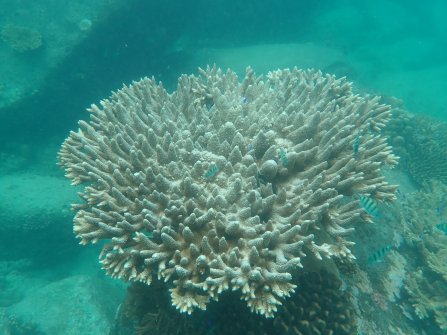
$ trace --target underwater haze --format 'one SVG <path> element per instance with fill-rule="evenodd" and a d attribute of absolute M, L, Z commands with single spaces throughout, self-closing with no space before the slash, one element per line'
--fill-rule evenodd
<path fill-rule="evenodd" d="M 447 326 L 447 62 L 447 2 L 326 0 L 229 1 L 73 0 L 68 2 L 11 0 L 0 2 L 0 334 L 16 335 L 89 334 L 107 335 L 204 334 L 316 335 L 325 334 L 447 334 Z M 190 223 L 200 215 L 213 217 L 209 223 Z M 201 225 L 212 226 L 205 234 Z"/>

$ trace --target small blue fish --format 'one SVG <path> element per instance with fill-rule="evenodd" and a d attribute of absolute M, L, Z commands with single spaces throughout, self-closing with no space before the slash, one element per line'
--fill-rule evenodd
<path fill-rule="evenodd" d="M 377 202 L 373 199 L 369 197 L 365 196 L 361 196 L 359 200 L 360 203 L 366 213 L 373 217 L 378 217 L 380 213 L 378 208 L 377 207 Z"/>
<path fill-rule="evenodd" d="M 284 149 L 285 148 L 280 148 L 279 153 L 279 155 L 278 153 L 280 159 L 283 166 L 286 167 L 288 164 L 289 163 L 286 152 Z"/>
<path fill-rule="evenodd" d="M 247 153 L 250 154 L 254 149 L 254 147 L 252 143 L 249 143 L 247 146 Z"/>
<path fill-rule="evenodd" d="M 446 222 L 442 222 L 437 224 L 436 223 L 435 228 L 442 232 L 446 235 L 447 235 L 447 224 Z"/>
<path fill-rule="evenodd" d="M 244 104 L 248 103 L 249 100 L 248 97 L 244 96 L 242 98 L 242 103 Z"/>
<path fill-rule="evenodd" d="M 445 206 L 446 206 L 445 197 L 443 197 L 440 202 L 440 204 L 435 208 L 437 209 L 435 209 L 438 215 L 441 216 L 444 214 Z"/>
<path fill-rule="evenodd" d="M 219 169 L 217 165 L 215 164 L 214 163 L 204 175 L 205 180 L 206 179 L 210 179 L 216 175 L 219 171 Z"/>
<path fill-rule="evenodd" d="M 356 137 L 353 144 L 353 154 L 355 159 L 357 159 L 358 155 L 359 147 L 361 139 L 361 137 L 360 132 L 359 132 Z"/>
<path fill-rule="evenodd" d="M 216 333 L 216 328 L 215 321 L 211 319 L 208 319 L 207 322 L 207 328 L 206 335 L 215 335 Z"/>
<path fill-rule="evenodd" d="M 424 241 L 425 237 L 425 235 L 431 234 L 429 233 L 431 232 L 427 229 L 424 229 L 418 236 L 418 240 L 420 241 Z"/>
<path fill-rule="evenodd" d="M 385 257 L 393 248 L 393 247 L 388 245 L 386 246 L 385 246 L 376 251 L 368 257 L 367 262 L 371 264 L 371 263 L 375 263 L 382 262 Z"/>

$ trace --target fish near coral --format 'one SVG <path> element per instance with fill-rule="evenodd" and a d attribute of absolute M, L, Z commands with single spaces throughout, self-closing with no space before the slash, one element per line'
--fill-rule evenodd
<path fill-rule="evenodd" d="M 445 211 L 446 205 L 446 204 L 445 195 L 440 201 L 439 205 L 435 208 L 437 215 L 442 216 L 443 216 Z"/>
<path fill-rule="evenodd" d="M 380 213 L 380 212 L 377 206 L 377 202 L 373 199 L 371 197 L 365 196 L 361 196 L 359 200 L 360 203 L 362 207 L 368 215 L 369 215 L 376 218 L 379 217 Z"/>
<path fill-rule="evenodd" d="M 393 247 L 389 245 L 387 245 L 377 250 L 368 257 L 367 261 L 369 264 L 374 263 L 382 262 L 386 255 L 391 251 Z"/>
<path fill-rule="evenodd" d="M 288 166 L 289 161 L 287 157 L 287 154 L 284 148 L 280 148 L 278 155 L 279 155 L 279 158 L 283 166 L 286 167 Z"/>
<path fill-rule="evenodd" d="M 251 155 L 254 155 L 254 147 L 253 143 L 249 143 L 247 146 L 247 153 Z"/>
<path fill-rule="evenodd" d="M 437 224 L 436 223 L 435 228 L 438 230 L 442 232 L 446 235 L 447 235 L 447 224 L 446 222 L 442 222 Z"/>
<path fill-rule="evenodd" d="M 205 172 L 204 177 L 206 179 L 210 179 L 214 177 L 219 171 L 219 167 L 215 164 L 214 164 Z"/>
<path fill-rule="evenodd" d="M 354 259 L 350 237 L 364 210 L 352 195 L 364 186 L 381 201 L 394 200 L 396 186 L 387 184 L 381 172 L 383 166 L 395 166 L 397 160 L 380 132 L 391 116 L 390 107 L 380 103 L 380 98 L 355 94 L 346 78 L 338 78 L 311 70 L 288 69 L 272 71 L 265 77 L 256 76 L 250 68 L 241 80 L 234 71 L 210 67 L 199 70 L 199 75 L 181 75 L 175 92 L 168 92 L 156 79 L 144 78 L 113 93 L 111 97 L 90 108 L 91 121 L 80 121 L 78 131 L 70 133 L 59 152 L 59 162 L 74 185 L 84 184 L 76 211 L 73 230 L 82 244 L 105 242 L 100 259 L 103 268 L 110 276 L 151 285 L 157 277 L 171 297 L 171 303 L 181 312 L 190 314 L 197 309 L 204 309 L 226 291 L 237 291 L 251 311 L 272 318 L 279 307 L 296 290 L 294 275 L 300 272 L 307 254 L 319 259 L 337 257 Z M 360 124 L 371 123 L 375 132 L 354 163 L 351 151 L 339 150 L 350 146 Z M 244 102 L 241 96 L 249 96 L 249 103 Z M 208 182 L 219 173 L 217 182 Z"/>

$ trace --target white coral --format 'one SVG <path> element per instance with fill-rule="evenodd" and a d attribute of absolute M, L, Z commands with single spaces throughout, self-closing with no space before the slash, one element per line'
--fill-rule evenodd
<path fill-rule="evenodd" d="M 363 212 L 353 195 L 364 194 L 380 200 L 393 200 L 395 187 L 387 184 L 379 171 L 385 163 L 395 165 L 396 159 L 379 132 L 390 116 L 389 106 L 379 104 L 379 99 L 353 95 L 350 82 L 314 71 L 282 70 L 270 72 L 266 78 L 257 77 L 250 68 L 241 83 L 233 71 L 223 72 L 216 68 L 208 68 L 196 76 L 181 76 L 176 91 L 170 94 L 153 79 L 145 78 L 114 93 L 110 99 L 90 108 L 91 121 L 79 121 L 80 130 L 69 135 L 60 152 L 60 162 L 73 184 L 87 183 L 82 198 L 86 201 L 76 207 L 75 232 L 82 243 L 108 240 L 102 254 L 102 266 L 114 277 L 151 283 L 153 275 L 173 283 L 172 296 L 173 304 L 182 311 L 190 313 L 194 307 L 205 308 L 206 303 L 227 289 L 240 290 L 253 311 L 272 317 L 278 304 L 294 290 L 293 274 L 302 267 L 301 260 L 307 253 L 323 256 L 353 257 L 349 249 L 351 243 L 346 239 Z M 358 152 L 352 152 L 359 135 Z"/>

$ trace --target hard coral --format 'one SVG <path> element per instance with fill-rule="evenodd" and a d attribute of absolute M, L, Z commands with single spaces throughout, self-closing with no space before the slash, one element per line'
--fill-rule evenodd
<path fill-rule="evenodd" d="M 1 39 L 5 42 L 15 51 L 24 52 L 37 49 L 42 46 L 42 35 L 36 30 L 26 27 L 10 24 L 3 27 L 0 33 Z"/>
<path fill-rule="evenodd" d="M 326 271 L 307 273 L 299 277 L 298 285 L 300 286 L 299 292 L 286 302 L 274 320 L 275 330 L 274 334 L 301 335 L 319 335 L 323 334 L 352 335 L 357 334 L 357 328 L 355 312 L 347 292 L 340 290 L 341 282 L 337 277 L 327 272 Z"/>
<path fill-rule="evenodd" d="M 408 196 L 404 205 L 406 221 L 404 226 L 405 232 L 405 238 L 414 253 L 410 258 L 413 262 L 414 271 L 409 271 L 405 279 L 405 287 L 408 300 L 413 308 L 414 314 L 422 320 L 424 326 L 429 334 L 444 334 L 447 330 L 447 265 L 447 237 L 443 229 L 447 218 L 446 203 L 447 185 L 435 180 L 424 184 L 421 190 Z"/>
<path fill-rule="evenodd" d="M 348 236 L 361 216 L 367 216 L 354 195 L 366 195 L 379 200 L 393 200 L 396 187 L 387 183 L 381 173 L 382 165 L 396 165 L 396 159 L 380 132 L 390 116 L 389 106 L 379 104 L 379 99 L 353 95 L 350 82 L 314 71 L 282 70 L 270 72 L 266 78 L 256 76 L 250 68 L 241 83 L 235 73 L 214 68 L 201 69 L 199 76 L 180 76 L 176 91 L 170 94 L 153 79 L 145 78 L 114 93 L 110 99 L 90 108 L 91 121 L 79 121 L 80 130 L 69 135 L 60 151 L 60 162 L 73 184 L 86 184 L 82 203 L 75 206 L 74 231 L 83 244 L 106 240 L 101 257 L 103 266 L 111 276 L 151 284 L 154 275 L 171 284 L 172 303 L 181 311 L 191 313 L 194 308 L 205 309 L 210 299 L 217 300 L 220 293 L 228 289 L 239 290 L 252 311 L 271 317 L 283 300 L 294 291 L 293 274 L 302 267 L 301 259 L 309 253 L 319 259 L 334 256 L 352 258 Z"/>
<path fill-rule="evenodd" d="M 192 334 L 197 335 L 208 334 L 231 335 L 274 335 L 278 334 L 297 335 L 319 335 L 326 334 L 349 335 L 357 334 L 357 321 L 351 297 L 346 291 L 341 290 L 341 281 L 334 275 L 326 271 L 319 271 L 300 275 L 297 282 L 300 287 L 299 292 L 294 293 L 279 309 L 274 320 L 250 313 L 234 294 L 226 294 L 219 303 L 210 306 L 207 311 L 189 319 L 178 313 L 169 305 L 158 282 L 150 286 L 134 282 L 129 288 L 127 298 L 118 311 L 115 324 L 113 335 L 132 334 L 138 335 L 165 334 Z"/>
<path fill-rule="evenodd" d="M 397 109 L 394 113 L 394 115 L 386 129 L 392 144 L 395 151 L 400 157 L 400 164 L 404 171 L 410 175 L 414 182 L 421 186 L 425 183 L 435 179 L 447 184 L 447 161 L 445 158 L 447 154 L 447 123 L 420 115 L 416 115 Z"/>

